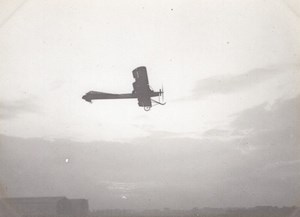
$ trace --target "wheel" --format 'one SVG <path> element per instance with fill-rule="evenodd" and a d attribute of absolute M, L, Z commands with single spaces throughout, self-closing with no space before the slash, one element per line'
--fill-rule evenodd
<path fill-rule="evenodd" d="M 149 106 L 145 106 L 144 109 L 146 111 L 148 111 L 152 108 Z"/>

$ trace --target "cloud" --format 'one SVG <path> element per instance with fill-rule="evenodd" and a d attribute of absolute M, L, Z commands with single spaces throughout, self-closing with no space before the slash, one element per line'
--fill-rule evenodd
<path fill-rule="evenodd" d="M 89 199 L 92 208 L 113 208 L 146 209 L 167 207 L 174 208 L 187 208 L 209 206 L 218 206 L 295 205 L 299 199 L 300 192 L 299 155 L 300 151 L 299 142 L 299 111 L 300 94 L 297 97 L 279 100 L 271 106 L 262 104 L 235 114 L 228 128 L 212 129 L 206 132 L 204 138 L 187 138 L 161 134 L 155 131 L 152 137 L 139 138 L 129 143 L 100 141 L 87 143 L 64 140 L 47 141 L 42 139 L 26 139 L 4 136 L 0 136 L 0 180 L 6 195 L 13 196 L 51 196 L 64 195 L 70 197 L 84 197 Z M 124 195 L 128 200 L 121 199 Z M 66 157 L 70 162 L 65 162 Z"/>
<path fill-rule="evenodd" d="M 26 113 L 35 113 L 39 111 L 38 107 L 35 103 L 33 99 L 21 99 L 23 100 L 9 101 L 3 101 L 3 99 L 0 103 L 0 119 L 9 119 L 17 117 L 19 115 Z"/>
<path fill-rule="evenodd" d="M 221 186 L 234 186 L 239 190 L 231 192 L 236 196 L 239 195 L 247 199 L 248 203 L 255 204 L 258 200 L 262 204 L 275 204 L 280 205 L 278 201 L 291 203 L 299 200 L 300 187 L 299 182 L 300 177 L 299 173 L 300 135 L 300 95 L 292 98 L 279 100 L 272 105 L 262 104 L 235 114 L 234 119 L 226 129 L 220 128 L 211 129 L 204 133 L 203 137 L 215 144 L 222 143 L 228 147 L 222 155 L 227 155 L 225 163 L 232 165 L 225 169 L 227 174 Z M 279 199 L 276 203 L 275 197 Z M 231 138 L 226 140 L 223 138 Z"/>
<path fill-rule="evenodd" d="M 226 139 L 236 145 L 237 149 L 244 153 L 255 151 L 258 149 L 270 149 L 273 154 L 277 151 L 279 155 L 281 154 L 283 158 L 285 153 L 291 153 L 290 150 L 299 148 L 298 145 L 300 137 L 300 94 L 295 97 L 287 99 L 279 99 L 271 106 L 265 103 L 256 106 L 230 116 L 234 119 L 226 126 L 213 128 L 206 131 L 202 134 L 202 137 L 209 140 L 222 140 Z M 287 151 L 282 151 L 286 148 Z"/>
<path fill-rule="evenodd" d="M 286 99 L 280 99 L 275 102 L 272 106 L 266 104 L 262 104 L 249 109 L 243 111 L 234 115 L 235 119 L 232 124 L 233 127 L 239 130 L 248 130 L 263 131 L 274 130 L 291 129 L 295 128 L 299 129 L 300 123 L 300 95 L 296 96 L 297 97 Z"/>
<path fill-rule="evenodd" d="M 286 174 L 281 176 L 280 174 L 288 172 L 295 175 L 297 170 L 299 170 L 299 165 L 298 163 L 300 151 L 300 95 L 296 96 L 296 97 L 288 99 L 283 99 L 279 100 L 270 107 L 265 104 L 259 105 L 250 109 L 248 109 L 235 115 L 235 119 L 231 124 L 233 131 L 238 132 L 243 136 L 236 141 L 237 147 L 240 151 L 255 154 L 255 157 L 260 164 L 259 168 L 276 168 L 278 169 L 277 173 L 269 175 L 272 177 L 283 178 L 290 176 Z M 291 180 L 295 181 L 293 177 L 289 177 L 291 182 Z M 288 169 L 284 166 L 290 166 Z"/>
<path fill-rule="evenodd" d="M 232 139 L 233 134 L 232 131 L 226 129 L 212 128 L 214 129 L 210 129 L 206 131 L 202 134 L 202 137 L 209 139 L 213 138 L 216 139 Z"/>
<path fill-rule="evenodd" d="M 277 77 L 278 75 L 289 72 L 299 71 L 299 65 L 295 66 L 284 66 L 278 67 L 262 68 L 254 69 L 246 73 L 235 75 L 223 75 L 211 77 L 198 81 L 193 91 L 194 93 L 193 98 L 199 99 L 206 96 L 214 94 L 227 94 L 232 93 L 250 88 L 272 79 Z"/>
<path fill-rule="evenodd" d="M 259 205 L 267 203 L 273 205 L 294 205 L 296 195 L 299 191 L 300 187 L 297 183 L 298 173 L 294 149 L 288 148 L 284 152 L 276 147 L 264 147 L 244 154 L 236 148 L 240 140 L 226 140 L 175 138 L 177 139 L 148 137 L 145 141 L 140 140 L 136 143 L 100 142 L 83 143 L 64 140 L 48 141 L 41 139 L 25 139 L 1 135 L 0 139 L 1 143 L 0 166 L 0 179 L 6 195 L 13 196 L 51 196 L 64 195 L 70 197 L 84 197 L 89 199 L 92 208 L 141 208 L 145 209 L 166 207 L 175 208 L 191 208 L 197 206 L 248 206 Z M 122 195 L 128 197 L 126 203 L 122 200 Z M 64 162 L 66 158 L 70 159 L 69 163 Z M 257 145 L 265 141 L 256 141 Z M 279 169 L 274 173 L 274 167 Z"/>
<path fill-rule="evenodd" d="M 295 138 L 299 137 L 300 129 L 300 95 L 290 98 L 282 98 L 277 100 L 271 105 L 267 103 L 263 103 L 234 114 L 229 117 L 233 120 L 226 126 L 218 127 L 209 129 L 200 135 L 204 138 L 211 139 L 233 139 L 249 137 L 255 135 L 259 140 L 264 138 L 258 138 L 259 134 L 265 135 L 273 133 L 275 135 L 267 136 L 268 139 L 276 138 L 277 140 L 278 135 L 282 136 L 281 133 L 286 134 L 285 139 L 290 138 Z"/>
<path fill-rule="evenodd" d="M 131 191 L 136 188 L 137 183 L 123 182 L 103 182 L 108 186 L 106 187 L 110 190 L 117 191 L 119 191 L 123 193 L 125 193 Z"/>

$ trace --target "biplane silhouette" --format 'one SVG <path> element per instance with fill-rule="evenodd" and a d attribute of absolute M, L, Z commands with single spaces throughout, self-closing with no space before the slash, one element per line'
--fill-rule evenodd
<path fill-rule="evenodd" d="M 94 91 L 89 91 L 81 98 L 91 103 L 93 100 L 116 99 L 124 99 L 137 98 L 139 106 L 144 108 L 145 111 L 149 111 L 153 105 L 165 105 L 164 98 L 164 94 L 163 87 L 158 91 L 154 91 L 150 88 L 148 79 L 147 70 L 145 66 L 141 66 L 133 70 L 132 72 L 135 80 L 132 85 L 133 85 L 133 89 L 132 93 L 117 94 Z M 154 97 L 158 97 L 158 101 L 151 98 Z"/>

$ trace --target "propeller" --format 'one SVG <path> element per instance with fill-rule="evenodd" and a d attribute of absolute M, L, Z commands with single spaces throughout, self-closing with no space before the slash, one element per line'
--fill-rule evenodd
<path fill-rule="evenodd" d="M 161 93 L 162 101 L 163 103 L 164 101 L 164 89 L 162 84 L 162 90 L 161 88 L 162 95 Z"/>
<path fill-rule="evenodd" d="M 159 91 L 159 94 L 160 98 L 158 99 L 161 99 L 162 103 L 164 102 L 164 93 L 163 84 L 162 87 Z M 160 101 L 161 100 L 159 100 L 159 101 Z"/>
<path fill-rule="evenodd" d="M 151 99 L 151 101 L 157 104 L 161 105 L 165 105 L 167 103 L 165 102 L 164 101 L 164 93 L 163 84 L 161 89 L 158 90 L 160 91 L 155 93 L 158 93 L 158 101 L 157 101 L 153 99 Z"/>

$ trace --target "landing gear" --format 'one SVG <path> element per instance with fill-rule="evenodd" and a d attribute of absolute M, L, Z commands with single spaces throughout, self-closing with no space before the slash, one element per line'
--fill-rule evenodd
<path fill-rule="evenodd" d="M 147 111 L 149 111 L 151 108 L 151 106 L 144 106 L 144 110 Z"/>
<path fill-rule="evenodd" d="M 157 101 L 153 99 L 151 99 L 151 101 L 157 104 L 161 105 L 165 105 L 166 103 L 167 102 L 163 102 Z"/>

